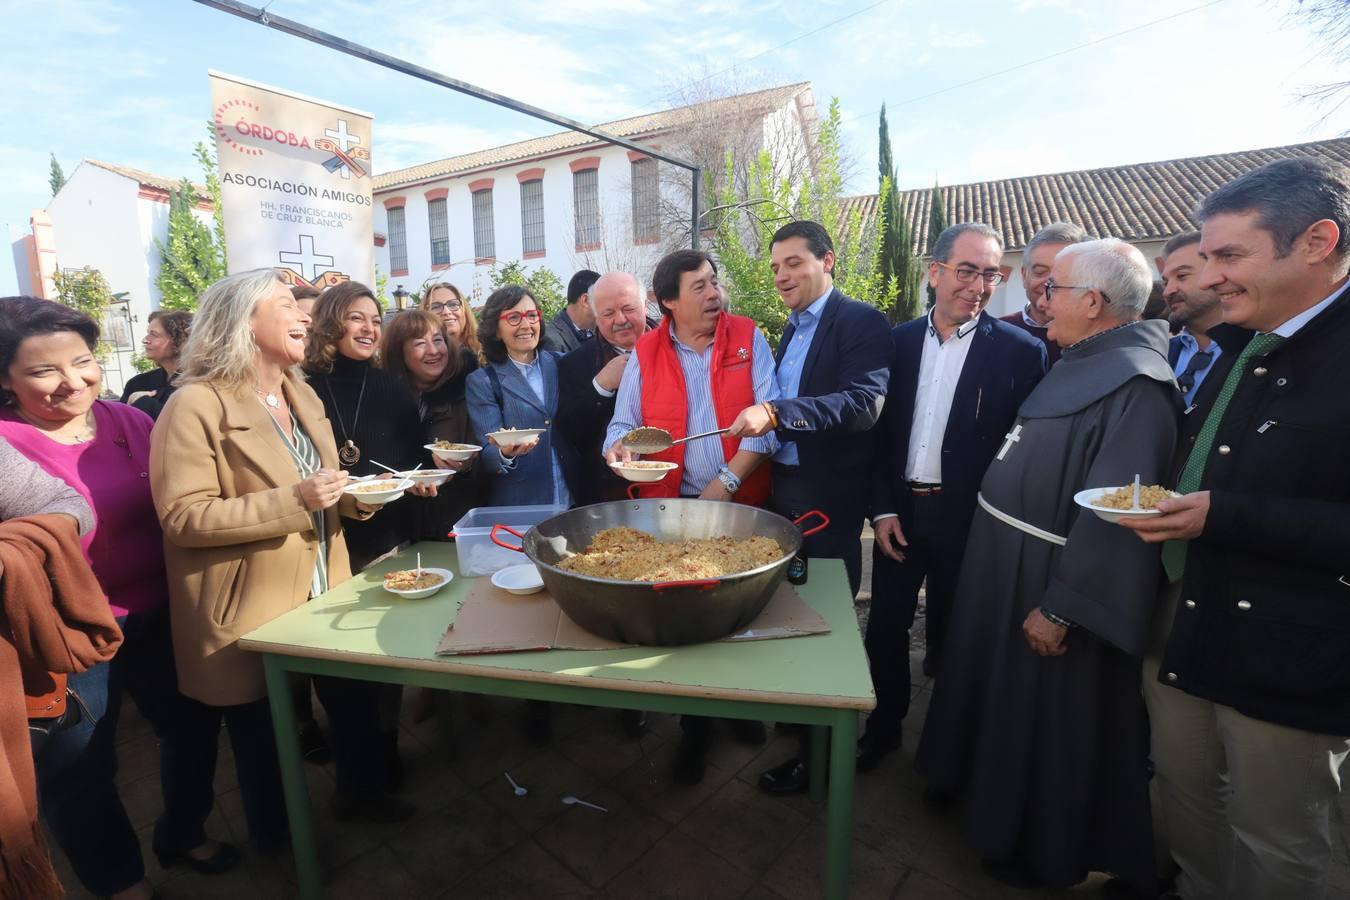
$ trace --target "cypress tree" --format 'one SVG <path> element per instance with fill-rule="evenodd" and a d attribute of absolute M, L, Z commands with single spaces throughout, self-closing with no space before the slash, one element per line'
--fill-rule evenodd
<path fill-rule="evenodd" d="M 942 194 L 936 181 L 931 193 L 929 224 L 926 249 L 930 256 L 939 236 L 948 226 L 946 210 Z"/>
<path fill-rule="evenodd" d="M 891 294 L 893 303 L 888 311 L 892 322 L 905 322 L 918 315 L 921 263 L 912 256 L 912 232 L 900 200 L 884 103 L 881 108 L 879 130 L 879 202 L 884 222 L 879 264 L 882 283 Z"/>
<path fill-rule="evenodd" d="M 161 267 L 155 283 L 161 292 L 161 308 L 195 310 L 200 294 L 211 284 L 226 274 L 223 255 L 212 239 L 212 231 L 192 214 L 198 199 L 196 189 L 188 179 L 184 180 L 171 194 L 168 228 L 165 242 L 155 241 L 161 255 Z"/>
<path fill-rule="evenodd" d="M 53 153 L 50 156 L 50 165 L 49 184 L 54 197 L 67 181 L 62 168 Z"/>

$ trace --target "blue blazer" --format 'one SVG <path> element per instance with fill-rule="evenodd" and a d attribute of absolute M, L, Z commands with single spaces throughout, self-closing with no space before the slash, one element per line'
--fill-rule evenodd
<path fill-rule="evenodd" d="M 982 313 L 956 388 L 944 436 L 942 454 L 943 489 L 953 513 L 968 523 L 976 504 L 976 497 L 985 471 L 1015 421 L 1019 407 L 1046 372 L 1049 361 L 1044 343 L 1024 330 Z M 892 331 L 893 352 L 889 393 L 877 434 L 871 514 L 898 513 L 903 526 L 914 507 L 905 476 L 924 340 L 929 326 L 927 314 L 897 327 Z"/>
<path fill-rule="evenodd" d="M 880 418 L 887 393 L 891 347 L 888 321 L 878 309 L 845 296 L 836 287 L 827 302 L 804 361 L 797 398 L 776 400 L 779 422 L 778 435 L 781 441 L 796 441 L 802 475 L 814 479 L 828 496 L 844 483 L 864 489 L 870 474 L 871 444 L 861 433 L 871 430 Z M 780 363 L 796 329 L 789 323 L 779 344 L 775 360 Z"/>
<path fill-rule="evenodd" d="M 532 505 L 553 503 L 554 485 L 552 426 L 558 403 L 558 381 L 557 362 L 561 354 L 553 351 L 539 351 L 539 358 L 543 376 L 545 399 L 542 403 L 512 362 L 492 363 L 471 373 L 466 380 L 466 397 L 470 423 L 476 442 L 483 447 L 478 463 L 487 481 L 490 505 Z M 489 444 L 486 435 L 506 427 L 548 429 L 540 438 L 540 444 L 526 455 L 518 458 L 513 468 L 505 469 L 499 449 Z M 496 372 L 501 388 L 501 405 L 497 401 L 488 371 L 489 367 Z"/>

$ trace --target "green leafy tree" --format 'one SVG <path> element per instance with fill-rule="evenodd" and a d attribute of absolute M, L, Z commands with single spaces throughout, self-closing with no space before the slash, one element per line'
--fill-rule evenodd
<path fill-rule="evenodd" d="M 382 309 L 389 309 L 389 300 L 386 294 L 389 279 L 388 275 L 381 271 L 377 264 L 375 267 L 375 296 Z M 415 298 L 417 301 L 421 298 Z"/>
<path fill-rule="evenodd" d="M 814 167 L 807 173 L 777 173 L 768 150 L 761 150 L 748 162 L 736 159 L 734 150 L 726 153 L 724 178 L 706 177 L 707 194 L 713 201 L 704 225 L 712 229 L 711 244 L 734 311 L 754 319 L 775 347 L 786 323 L 787 311 L 775 290 L 770 265 L 770 240 L 779 226 L 795 219 L 811 219 L 824 225 L 836 247 L 835 283 L 844 293 L 885 310 L 890 303 L 887 286 L 878 266 L 884 215 L 873 228 L 864 229 L 859 210 L 842 217 L 842 147 L 838 99 L 832 101 L 817 137 Z"/>
<path fill-rule="evenodd" d="M 151 371 L 157 367 L 156 363 L 150 360 L 141 353 L 134 353 L 131 358 L 130 363 L 133 369 L 138 373 L 142 373 Z"/>
<path fill-rule="evenodd" d="M 227 274 L 224 225 L 219 182 L 213 146 L 200 141 L 194 149 L 194 156 L 202 167 L 207 197 L 212 207 L 212 224 L 210 228 L 194 215 L 199 196 L 196 187 L 187 178 L 171 193 L 168 228 L 165 241 L 155 240 L 161 256 L 161 267 L 155 283 L 161 292 L 161 307 L 167 309 L 195 310 L 200 296 L 207 287 Z"/>
<path fill-rule="evenodd" d="M 879 130 L 879 208 L 883 221 L 878 264 L 880 277 L 886 286 L 890 303 L 889 314 L 892 322 L 904 322 L 917 316 L 921 308 L 921 261 L 912 256 L 913 241 L 911 228 L 905 216 L 896 184 L 897 177 L 892 154 L 885 104 L 881 108 Z"/>
<path fill-rule="evenodd" d="M 53 153 L 50 156 L 50 165 L 49 184 L 54 197 L 66 182 L 66 177 L 62 168 Z"/>
<path fill-rule="evenodd" d="M 935 183 L 931 196 L 927 248 L 930 255 L 938 237 L 948 226 L 945 204 L 939 186 Z"/>
<path fill-rule="evenodd" d="M 107 312 L 115 298 L 106 279 L 99 270 L 87 266 L 78 270 L 63 271 L 58 269 L 53 276 L 58 301 L 91 317 L 103 329 Z M 111 350 L 111 344 L 101 339 L 95 348 L 95 356 L 101 360 L 105 359 Z"/>
<path fill-rule="evenodd" d="M 523 262 L 518 260 L 496 265 L 491 271 L 490 280 L 493 291 L 505 285 L 518 285 L 526 287 L 532 297 L 538 301 L 545 321 L 551 320 L 566 304 L 566 287 L 557 274 L 545 266 L 527 272 Z"/>

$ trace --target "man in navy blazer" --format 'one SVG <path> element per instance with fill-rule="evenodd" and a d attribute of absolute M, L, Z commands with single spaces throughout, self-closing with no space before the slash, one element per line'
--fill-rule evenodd
<path fill-rule="evenodd" d="M 876 537 L 873 554 L 873 593 L 865 639 L 878 703 L 859 742 L 857 764 L 865 772 L 898 746 L 910 696 L 909 637 L 920 589 L 926 583 L 926 675 L 936 671 L 945 633 L 946 615 L 956 583 L 978 492 L 985 471 L 1012 426 L 1021 403 L 1045 373 L 1048 363 L 1044 344 L 1025 331 L 983 313 L 995 286 L 1001 281 L 1002 237 L 983 224 L 965 223 L 950 226 L 937 238 L 928 274 L 934 302 L 930 314 L 894 328 L 889 398 L 876 433 L 871 513 Z"/>
<path fill-rule="evenodd" d="M 879 420 L 888 386 L 890 346 L 886 317 L 875 308 L 847 297 L 833 285 L 834 253 L 830 237 L 819 223 L 798 220 L 781 227 L 772 238 L 770 253 L 776 288 L 791 314 L 775 356 L 778 399 L 743 410 L 731 427 L 731 434 L 751 436 L 774 430 L 781 446 L 772 458 L 772 510 L 791 519 L 817 509 L 831 520 L 826 529 L 805 539 L 803 557 L 843 559 L 853 595 L 861 584 L 861 531 L 867 515 L 870 487 L 871 437 L 867 433 Z M 781 793 L 805 790 L 807 780 L 804 753 L 765 773 L 760 780 L 766 791 Z"/>

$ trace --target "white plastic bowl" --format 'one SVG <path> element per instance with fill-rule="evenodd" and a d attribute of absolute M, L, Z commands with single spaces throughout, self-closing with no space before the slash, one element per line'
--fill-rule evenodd
<path fill-rule="evenodd" d="M 532 443 L 548 429 L 522 429 L 493 432 L 486 436 L 494 440 L 498 447 L 512 447 Z"/>
<path fill-rule="evenodd" d="M 1112 523 L 1118 523 L 1125 519 L 1133 519 L 1154 517 L 1164 514 L 1158 509 L 1119 509 L 1107 508 L 1094 505 L 1094 501 L 1117 490 L 1117 486 L 1082 490 L 1074 495 L 1075 502 L 1082 507 L 1090 510 L 1103 520 Z"/>
<path fill-rule="evenodd" d="M 428 567 L 423 567 L 423 573 L 436 575 L 440 577 L 441 581 L 431 587 L 413 590 L 399 590 L 385 586 L 383 590 L 406 599 L 421 599 L 433 595 L 450 583 L 454 576 L 450 570 Z"/>
<path fill-rule="evenodd" d="M 442 459 L 456 461 L 465 461 L 471 459 L 483 449 L 476 445 L 464 444 L 463 446 L 472 449 L 439 449 L 433 444 L 424 445 L 424 449 L 429 450 L 435 456 Z"/>
<path fill-rule="evenodd" d="M 647 466 L 636 466 L 619 462 L 611 463 L 611 468 L 622 477 L 631 482 L 648 483 L 659 481 L 663 478 L 672 470 L 678 468 L 678 464 L 672 462 L 650 461 L 651 465 Z"/>
<path fill-rule="evenodd" d="M 410 470 L 399 473 L 400 477 L 408 479 L 419 485 L 441 485 L 448 481 L 455 473 L 451 470 L 429 469 L 425 470 Z"/>
<path fill-rule="evenodd" d="M 491 579 L 491 583 L 497 587 L 513 594 L 524 595 L 535 593 L 543 588 L 543 582 L 536 565 L 527 563 L 507 567 L 496 572 Z"/>
<path fill-rule="evenodd" d="M 359 501 L 367 505 L 376 506 L 386 504 L 401 497 L 404 491 L 413 486 L 413 481 L 406 478 L 377 478 L 379 479 L 359 480 L 351 482 L 344 488 L 344 492 L 352 495 Z"/>

